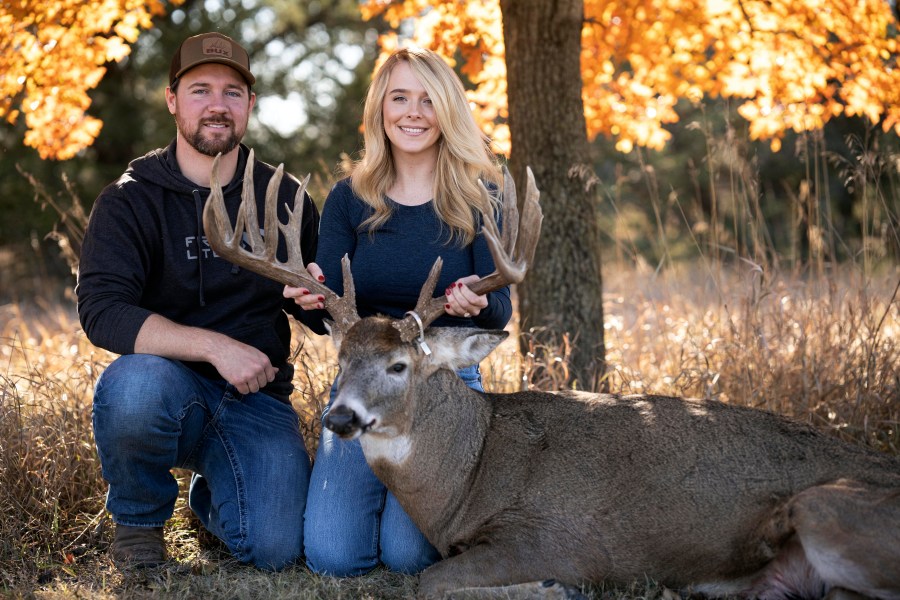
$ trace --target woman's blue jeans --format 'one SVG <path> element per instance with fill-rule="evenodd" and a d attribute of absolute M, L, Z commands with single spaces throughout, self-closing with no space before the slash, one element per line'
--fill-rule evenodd
<path fill-rule="evenodd" d="M 119 357 L 103 372 L 96 385 L 93 408 L 93 429 L 104 478 L 109 484 L 106 507 L 117 524 L 141 527 L 160 527 L 171 517 L 179 490 L 171 468 L 183 468 L 193 471 L 188 503 L 205 527 L 223 541 L 237 560 L 275 571 L 296 562 L 302 556 L 303 520 L 311 465 L 299 427 L 298 416 L 291 406 L 263 393 L 241 395 L 225 381 L 205 378 L 176 361 L 144 353 Z"/>
<path fill-rule="evenodd" d="M 363 575 L 381 563 L 391 570 L 409 574 L 417 573 L 437 561 L 441 556 L 408 517 L 395 498 L 376 477 L 365 461 L 359 440 L 343 440 L 323 426 L 312 474 L 305 516 L 304 541 L 307 566 L 316 573 L 342 577 Z M 480 372 L 477 364 L 459 371 L 461 378 L 473 389 L 483 391 Z M 323 413 L 323 420 L 333 402 L 336 390 L 332 385 L 331 400 Z"/>

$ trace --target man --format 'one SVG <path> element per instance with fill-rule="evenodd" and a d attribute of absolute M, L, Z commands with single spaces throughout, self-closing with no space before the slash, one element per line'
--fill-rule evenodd
<path fill-rule="evenodd" d="M 296 414 L 289 401 L 293 369 L 288 362 L 291 334 L 286 310 L 299 317 L 304 313 L 292 301 L 283 299 L 281 285 L 235 266 L 216 255 L 205 241 L 201 216 L 208 195 L 213 158 L 220 153 L 219 176 L 232 219 L 239 203 L 249 149 L 240 143 L 256 100 L 247 52 L 232 39 L 216 32 L 186 38 L 172 59 L 166 101 L 178 129 L 173 143 L 132 161 L 124 174 L 101 192 L 93 208 L 83 244 L 77 288 L 79 319 L 91 343 L 122 355 L 103 372 L 96 385 L 93 410 L 94 435 L 108 491 L 106 506 L 117 526 L 110 554 L 117 565 L 144 567 L 157 565 L 166 560 L 162 525 L 171 517 L 179 489 L 170 469 L 176 467 L 193 471 L 188 503 L 205 527 L 222 540 L 238 560 L 274 571 L 295 562 L 302 553 L 302 528 L 310 465 Z M 319 216 L 308 196 L 304 197 L 303 252 L 306 260 L 314 260 Z M 252 172 L 261 219 L 266 186 L 275 169 L 258 161 Z M 284 177 L 279 192 L 280 209 L 285 215 L 299 187 L 294 177 Z"/>

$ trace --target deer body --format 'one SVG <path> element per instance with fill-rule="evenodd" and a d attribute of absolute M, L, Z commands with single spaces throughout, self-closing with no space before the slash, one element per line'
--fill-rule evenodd
<path fill-rule="evenodd" d="M 669 586 L 715 595 L 743 593 L 751 597 L 821 597 L 832 588 L 849 589 L 872 597 L 900 598 L 900 460 L 847 444 L 771 413 L 717 402 L 668 397 L 565 393 L 480 394 L 469 389 L 453 372 L 458 363 L 477 362 L 476 356 L 502 339 L 503 332 L 429 330 L 426 339 L 434 354 L 424 357 L 413 344 L 404 344 L 386 318 L 367 318 L 355 325 L 341 340 L 339 389 L 326 424 L 341 435 L 360 438 L 366 460 L 445 559 L 422 573 L 421 596 L 438 597 L 453 590 L 500 586 L 550 578 L 573 585 L 585 582 L 629 582 L 649 576 Z"/>
<path fill-rule="evenodd" d="M 216 159 L 203 223 L 211 246 L 223 258 L 292 286 L 303 286 L 324 297 L 341 366 L 336 397 L 324 423 L 344 438 L 359 437 L 368 463 L 445 558 L 422 572 L 419 597 L 545 598 L 569 596 L 569 588 L 552 583 L 628 582 L 648 576 L 669 586 L 714 596 L 734 594 L 763 599 L 865 597 L 900 600 L 900 459 L 852 446 L 770 413 L 713 402 L 666 397 L 527 392 L 503 395 L 470 391 L 453 371 L 479 362 L 507 335 L 501 331 L 427 327 L 444 309 L 444 296 L 433 296 L 441 261 L 437 260 L 414 308 L 404 319 L 358 318 L 348 256 L 343 259 L 344 296 L 339 297 L 305 271 L 299 246 L 301 214 L 290 212 L 288 224 L 277 221 L 278 173 L 269 184 L 265 205 L 265 241 L 260 237 L 254 196 L 244 197 L 234 227 L 229 220 L 218 181 Z M 531 170 L 520 221 L 513 179 L 504 171 L 502 236 L 491 215 L 484 215 L 484 230 L 497 270 L 468 287 L 479 295 L 522 280 L 534 255 L 542 218 Z M 287 243 L 287 263 L 276 259 L 277 230 Z M 240 244 L 246 234 L 250 249 Z"/>

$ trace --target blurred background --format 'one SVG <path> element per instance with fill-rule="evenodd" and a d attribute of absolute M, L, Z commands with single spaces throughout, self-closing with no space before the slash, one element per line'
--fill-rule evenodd
<path fill-rule="evenodd" d="M 67 293 L 74 281 L 52 233 L 60 223 L 60 213 L 77 204 L 86 214 L 99 191 L 122 173 L 129 160 L 170 142 L 175 125 L 165 107 L 164 93 L 171 54 L 184 37 L 212 29 L 232 34 L 248 47 L 256 76 L 258 101 L 246 140 L 266 162 L 282 163 L 295 174 L 313 173 L 311 192 L 321 204 L 341 162 L 359 151 L 362 102 L 379 51 L 378 36 L 390 28 L 379 17 L 364 22 L 356 0 L 188 0 L 155 19 L 153 28 L 142 32 L 127 58 L 108 65 L 108 72 L 91 94 L 90 114 L 104 121 L 95 143 L 67 161 L 42 160 L 36 150 L 23 145 L 24 118 L 0 130 L 0 302 Z M 837 117 L 820 130 L 799 134 L 787 132 L 779 152 L 773 152 L 768 141 L 751 141 L 746 121 L 736 113 L 737 101 L 706 98 L 698 102 L 681 101 L 675 108 L 681 120 L 667 127 L 673 136 L 662 150 L 633 149 L 623 154 L 602 134 L 590 142 L 587 162 L 599 179 L 596 204 L 604 263 L 612 266 L 616 260 L 640 261 L 655 269 L 672 261 L 745 256 L 753 245 L 782 266 L 806 270 L 812 258 L 832 263 L 865 259 L 867 266 L 895 265 L 900 251 L 897 229 L 899 156 L 898 138 L 860 117 Z"/>

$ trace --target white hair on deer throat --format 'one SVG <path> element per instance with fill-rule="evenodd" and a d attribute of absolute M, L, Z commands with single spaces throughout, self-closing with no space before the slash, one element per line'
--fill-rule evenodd
<path fill-rule="evenodd" d="M 370 457 L 374 460 L 382 460 L 394 465 L 402 465 L 408 457 L 412 448 L 412 442 L 408 435 L 403 435 L 387 437 L 369 435 L 363 436 L 360 440 L 367 458 Z"/>

